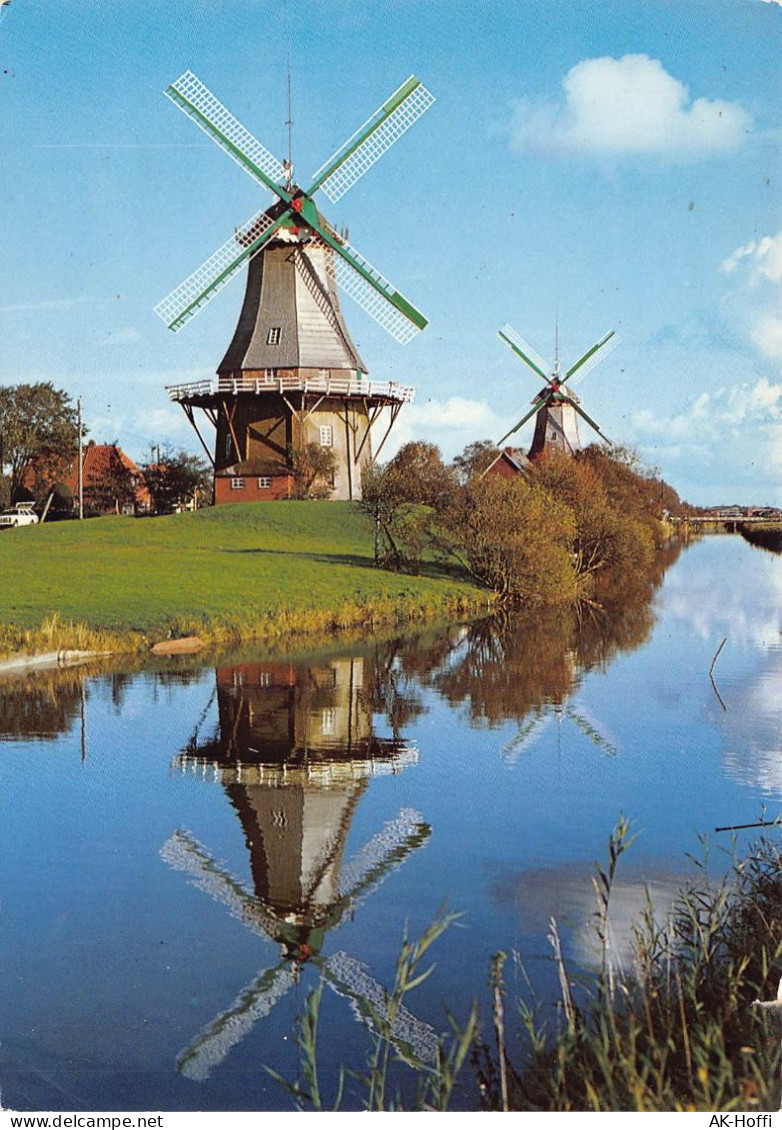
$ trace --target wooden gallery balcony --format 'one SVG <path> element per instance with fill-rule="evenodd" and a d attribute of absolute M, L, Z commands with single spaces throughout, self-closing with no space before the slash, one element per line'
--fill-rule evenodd
<path fill-rule="evenodd" d="M 215 398 L 245 393 L 259 395 L 273 393 L 302 392 L 342 398 L 370 399 L 388 404 L 403 404 L 412 401 L 415 390 L 392 381 L 386 382 L 371 381 L 354 376 L 339 376 L 326 372 L 305 377 L 295 373 L 286 373 L 276 370 L 268 370 L 256 376 L 245 374 L 238 377 L 222 376 L 198 381 L 166 386 L 171 401 L 186 403 L 207 403 Z"/>

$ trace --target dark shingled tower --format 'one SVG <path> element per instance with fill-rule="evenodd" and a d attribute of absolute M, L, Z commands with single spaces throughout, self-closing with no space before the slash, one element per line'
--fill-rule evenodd
<path fill-rule="evenodd" d="M 277 237 L 250 261 L 244 302 L 233 338 L 218 368 L 218 380 L 169 389 L 194 424 L 193 408 L 201 408 L 216 427 L 214 456 L 215 502 L 260 501 L 292 497 L 294 490 L 294 453 L 312 442 L 330 449 L 334 457 L 334 472 L 328 497 L 335 499 L 361 498 L 361 476 L 372 460 L 371 428 L 384 408 L 389 408 L 386 435 L 403 404 L 412 398 L 412 390 L 392 383 L 369 382 L 364 364 L 344 323 L 331 264 L 334 253 L 307 230 L 280 229 Z"/>

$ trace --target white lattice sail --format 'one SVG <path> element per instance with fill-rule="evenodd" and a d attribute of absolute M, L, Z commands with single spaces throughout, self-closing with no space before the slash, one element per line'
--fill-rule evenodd
<path fill-rule="evenodd" d="M 387 822 L 342 869 L 339 885 L 340 894 L 346 896 L 362 885 L 375 873 L 378 883 L 387 876 L 395 863 L 401 863 L 413 848 L 419 845 L 428 833 L 428 826 L 424 823 L 420 814 L 413 809 L 402 809 L 394 819 Z"/>
<path fill-rule="evenodd" d="M 284 184 L 286 177 L 284 166 L 227 109 L 198 78 L 194 73 L 188 70 L 168 87 L 164 93 L 253 178 L 268 187 L 265 180 L 257 175 L 252 166 L 257 166 L 274 184 Z"/>
<path fill-rule="evenodd" d="M 506 323 L 501 327 L 500 336 L 506 340 L 506 344 L 513 346 L 523 354 L 537 367 L 545 380 L 553 369 L 525 340 L 513 327 Z"/>
<path fill-rule="evenodd" d="M 420 332 L 419 328 L 393 304 L 392 297 L 400 295 L 390 282 L 347 242 L 340 240 L 346 250 L 374 280 L 380 290 L 374 286 L 347 260 L 336 252 L 327 257 L 326 264 L 328 272 L 344 293 L 355 301 L 379 324 L 400 343 L 406 344 Z"/>
<path fill-rule="evenodd" d="M 290 965 L 269 973 L 262 974 L 249 986 L 241 992 L 228 1010 L 218 1016 L 177 1058 L 177 1068 L 185 1077 L 199 1081 L 205 1080 L 213 1069 L 225 1059 L 231 1049 L 249 1033 L 257 1021 L 268 1015 L 273 1007 L 295 983 L 296 975 Z"/>
<path fill-rule="evenodd" d="M 186 833 L 177 830 L 162 847 L 160 853 L 162 859 L 174 869 L 189 875 L 194 885 L 227 908 L 230 915 L 245 925 L 253 932 L 264 938 L 274 940 L 278 925 L 263 912 L 257 901 L 244 885 L 217 866 L 205 848 Z"/>
<path fill-rule="evenodd" d="M 391 1027 L 391 1019 L 388 1012 L 389 994 L 366 970 L 362 964 L 343 951 L 339 951 L 325 961 L 325 971 L 332 988 L 340 995 L 349 996 L 356 1016 L 372 1030 L 379 1034 L 375 1017 L 379 1018 L 386 1026 Z M 397 1007 L 390 1033 L 391 1039 L 397 1049 L 408 1061 L 430 1063 L 436 1060 L 439 1045 L 436 1032 L 430 1025 L 420 1020 L 402 1004 Z"/>
<path fill-rule="evenodd" d="M 411 76 L 340 148 L 316 173 L 314 180 L 332 202 L 338 201 L 364 174 L 415 122 L 436 100 L 429 90 Z M 386 108 L 394 103 L 400 94 L 412 81 L 417 83 L 403 99 L 389 113 Z M 318 180 L 330 166 L 335 166 L 322 181 Z"/>
<path fill-rule="evenodd" d="M 575 387 L 597 364 L 601 362 L 617 347 L 621 339 L 614 331 L 610 331 L 598 344 L 594 351 L 583 364 L 576 363 L 568 370 L 568 374 L 573 373 L 574 377 L 568 382 L 570 387 Z"/>
<path fill-rule="evenodd" d="M 259 249 L 261 240 L 271 232 L 277 223 L 263 211 L 258 213 L 238 230 L 196 270 L 155 307 L 155 311 L 170 329 L 177 331 L 225 286 L 255 251 Z"/>

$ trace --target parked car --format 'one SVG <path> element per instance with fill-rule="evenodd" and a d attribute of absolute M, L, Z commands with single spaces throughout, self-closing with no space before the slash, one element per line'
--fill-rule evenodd
<path fill-rule="evenodd" d="M 19 503 L 0 513 L 0 529 L 4 529 L 37 524 L 39 519 L 33 508 L 32 503 Z"/>

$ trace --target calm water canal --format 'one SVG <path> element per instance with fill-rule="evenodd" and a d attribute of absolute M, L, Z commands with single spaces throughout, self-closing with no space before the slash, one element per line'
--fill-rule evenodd
<path fill-rule="evenodd" d="M 782 561 L 733 537 L 710 537 L 670 557 L 660 586 L 617 599 L 614 607 L 490 628 L 481 625 L 288 658 L 252 656 L 240 663 L 91 676 L 72 671 L 0 683 L 0 1095 L 3 1107 L 21 1110 L 285 1110 L 291 1102 L 263 1065 L 293 1079 L 297 1073 L 296 1025 L 308 991 L 322 979 L 321 1066 L 329 1095 L 340 1063 L 359 1069 L 369 1045 L 360 1010 L 392 984 L 401 933 L 423 931 L 444 903 L 464 916 L 435 946 L 435 973 L 412 996 L 397 1038 L 425 1056 L 434 1031 L 446 1030 L 446 1007 L 462 1018 L 476 995 L 488 1023 L 488 967 L 494 951 L 517 952 L 538 994 L 553 997 L 556 987 L 546 936 L 550 916 L 562 921 L 569 962 L 589 962 L 592 862 L 605 859 L 608 834 L 623 812 L 641 833 L 622 864 L 613 910 L 614 950 L 626 962 L 632 920 L 641 908 L 645 884 L 663 909 L 708 832 L 711 869 L 724 868 L 729 838 L 713 829 L 779 814 L 782 795 L 780 602 Z M 525 988 L 519 963 L 507 966 L 510 992 Z M 468 1079 L 456 1105 L 478 1102 Z M 709 667 L 722 638 L 726 641 L 710 682 Z"/>

